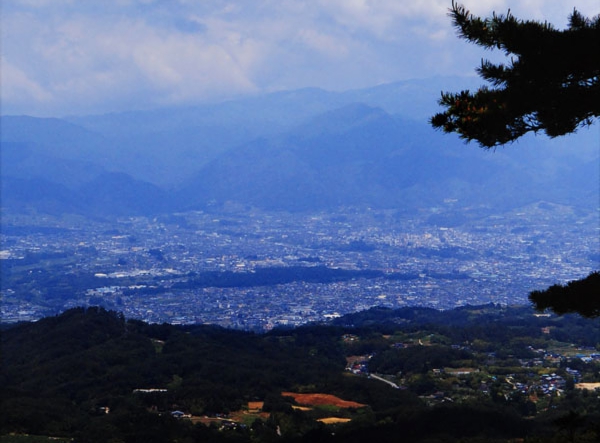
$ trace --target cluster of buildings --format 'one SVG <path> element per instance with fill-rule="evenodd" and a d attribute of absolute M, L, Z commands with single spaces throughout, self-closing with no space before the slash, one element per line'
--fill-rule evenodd
<path fill-rule="evenodd" d="M 576 365 L 579 360 L 584 363 L 600 361 L 600 354 L 589 349 L 578 348 L 578 354 L 568 356 L 555 352 L 539 349 L 534 352 L 544 355 L 542 359 L 519 359 L 520 367 L 527 370 L 512 374 L 506 374 L 505 370 L 510 368 L 510 359 L 504 361 L 493 359 L 493 365 L 479 364 L 475 367 L 454 367 L 434 368 L 429 371 L 432 380 L 431 391 L 421 396 L 431 404 L 457 401 L 462 398 L 480 395 L 500 395 L 507 401 L 523 398 L 536 402 L 541 398 L 546 398 L 546 404 L 551 404 L 554 397 L 559 397 L 570 389 L 600 390 L 600 383 L 581 383 L 583 376 L 580 370 L 565 366 L 565 364 Z M 410 374 L 376 374 L 371 372 L 369 363 L 374 354 L 347 357 L 346 370 L 353 374 L 368 377 L 388 384 L 397 389 L 410 389 Z M 392 344 L 391 348 L 407 348 L 424 345 L 419 339 L 419 345 L 413 341 L 407 344 L 397 343 Z M 349 334 L 343 337 L 346 344 L 359 341 L 358 337 Z M 451 345 L 455 349 L 466 349 L 462 346 Z M 453 379 L 450 389 L 449 383 L 442 380 Z M 501 374 L 493 372 L 502 367 Z M 439 389 L 442 385 L 446 387 L 443 392 Z M 586 366 L 589 375 L 590 370 L 591 366 Z"/>
<path fill-rule="evenodd" d="M 584 276 L 598 267 L 599 236 L 596 213 L 556 205 L 538 204 L 500 215 L 492 215 L 484 208 L 431 207 L 415 214 L 405 214 L 398 210 L 341 209 L 335 213 L 298 214 L 251 211 L 243 213 L 218 213 L 193 212 L 154 218 L 132 217 L 107 222 L 68 217 L 4 217 L 0 261 L 3 267 L 1 316 L 4 322 L 32 320 L 75 306 L 99 304 L 123 312 L 126 316 L 152 322 L 189 323 L 211 323 L 242 329 L 268 329 L 279 325 L 292 326 L 379 306 L 396 307 L 416 305 L 447 309 L 466 304 L 498 303 L 503 304 L 525 304 L 530 291 Z M 251 273 L 262 267 L 319 266 L 336 269 L 381 271 L 384 277 L 352 279 L 326 283 L 299 281 L 255 287 L 215 287 L 183 288 L 177 285 L 203 272 Z M 54 280 L 86 279 L 83 287 L 64 288 L 64 297 L 45 298 L 46 287 L 36 273 L 51 273 Z"/>

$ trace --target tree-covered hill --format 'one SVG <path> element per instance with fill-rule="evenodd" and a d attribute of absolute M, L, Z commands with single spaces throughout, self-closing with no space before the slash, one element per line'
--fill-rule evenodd
<path fill-rule="evenodd" d="M 79 442 L 168 442 L 233 441 L 248 442 L 329 441 L 334 442 L 397 441 L 399 434 L 406 442 L 478 441 L 507 442 L 515 438 L 529 438 L 533 441 L 567 441 L 570 435 L 597 437 L 600 411 L 590 395 L 574 389 L 573 376 L 587 382 L 600 380 L 600 363 L 575 357 L 577 351 L 589 357 L 600 340 L 598 322 L 573 316 L 534 317 L 531 308 L 510 308 L 488 305 L 467 307 L 446 312 L 417 308 L 395 310 L 373 309 L 337 320 L 336 324 L 308 325 L 294 329 L 277 329 L 263 335 L 206 325 L 184 326 L 144 323 L 101 308 L 76 308 L 38 322 L 15 325 L 2 329 L 2 368 L 0 379 L 3 390 L 0 419 L 0 442 L 10 442 L 10 435 L 41 435 L 66 438 Z M 323 393 L 367 406 L 349 408 L 299 405 L 282 392 Z M 545 394 L 540 386 L 552 371 L 563 395 Z M 542 348 L 549 355 L 565 354 L 550 361 L 539 356 Z M 515 389 L 517 382 L 529 390 L 527 395 Z M 471 375 L 458 375 L 470 366 Z"/>

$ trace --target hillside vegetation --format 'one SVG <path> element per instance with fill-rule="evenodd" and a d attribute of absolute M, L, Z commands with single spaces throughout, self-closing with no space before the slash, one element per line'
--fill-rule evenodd
<path fill-rule="evenodd" d="M 600 381 L 600 362 L 595 347 L 600 343 L 599 322 L 576 317 L 535 316 L 529 308 L 505 308 L 489 305 L 442 312 L 424 308 L 374 309 L 335 320 L 336 324 L 314 325 L 255 334 L 209 326 L 179 326 L 151 324 L 125 319 L 121 314 L 99 308 L 75 308 L 60 315 L 3 329 L 2 338 L 2 382 L 4 392 L 0 422 L 3 443 L 13 441 L 11 435 L 32 435 L 69 438 L 79 442 L 260 441 L 397 441 L 399 435 L 407 442 L 472 441 L 508 442 L 520 437 L 532 442 L 591 441 L 598 437 L 600 409 L 594 392 L 577 389 L 575 383 Z M 317 398 L 321 401 L 308 405 L 305 398 Z"/>

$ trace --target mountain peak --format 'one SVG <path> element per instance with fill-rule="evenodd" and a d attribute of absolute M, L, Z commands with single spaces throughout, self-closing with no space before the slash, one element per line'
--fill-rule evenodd
<path fill-rule="evenodd" d="M 324 133 L 338 134 L 351 132 L 368 130 L 369 126 L 384 126 L 388 127 L 397 125 L 390 115 L 381 108 L 369 106 L 363 103 L 352 103 L 336 109 L 322 113 L 300 126 L 296 132 L 306 137 L 312 137 L 320 135 Z"/>

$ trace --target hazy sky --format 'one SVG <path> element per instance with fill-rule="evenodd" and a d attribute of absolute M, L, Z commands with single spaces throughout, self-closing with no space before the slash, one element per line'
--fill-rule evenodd
<path fill-rule="evenodd" d="M 487 53 L 457 38 L 447 15 L 450 0 L 54 0 L 1 0 L 1 114 L 24 114 L 50 116 L 158 107 L 165 105 L 190 104 L 261 92 L 315 86 L 330 90 L 353 89 L 401 80 L 446 75 L 474 75 L 474 68 Z M 509 7 L 518 18 L 548 21 L 563 29 L 574 6 L 588 17 L 600 13 L 600 2 L 594 0 L 471 0 L 463 2 L 474 14 L 488 16 L 493 12 L 506 13 Z"/>

